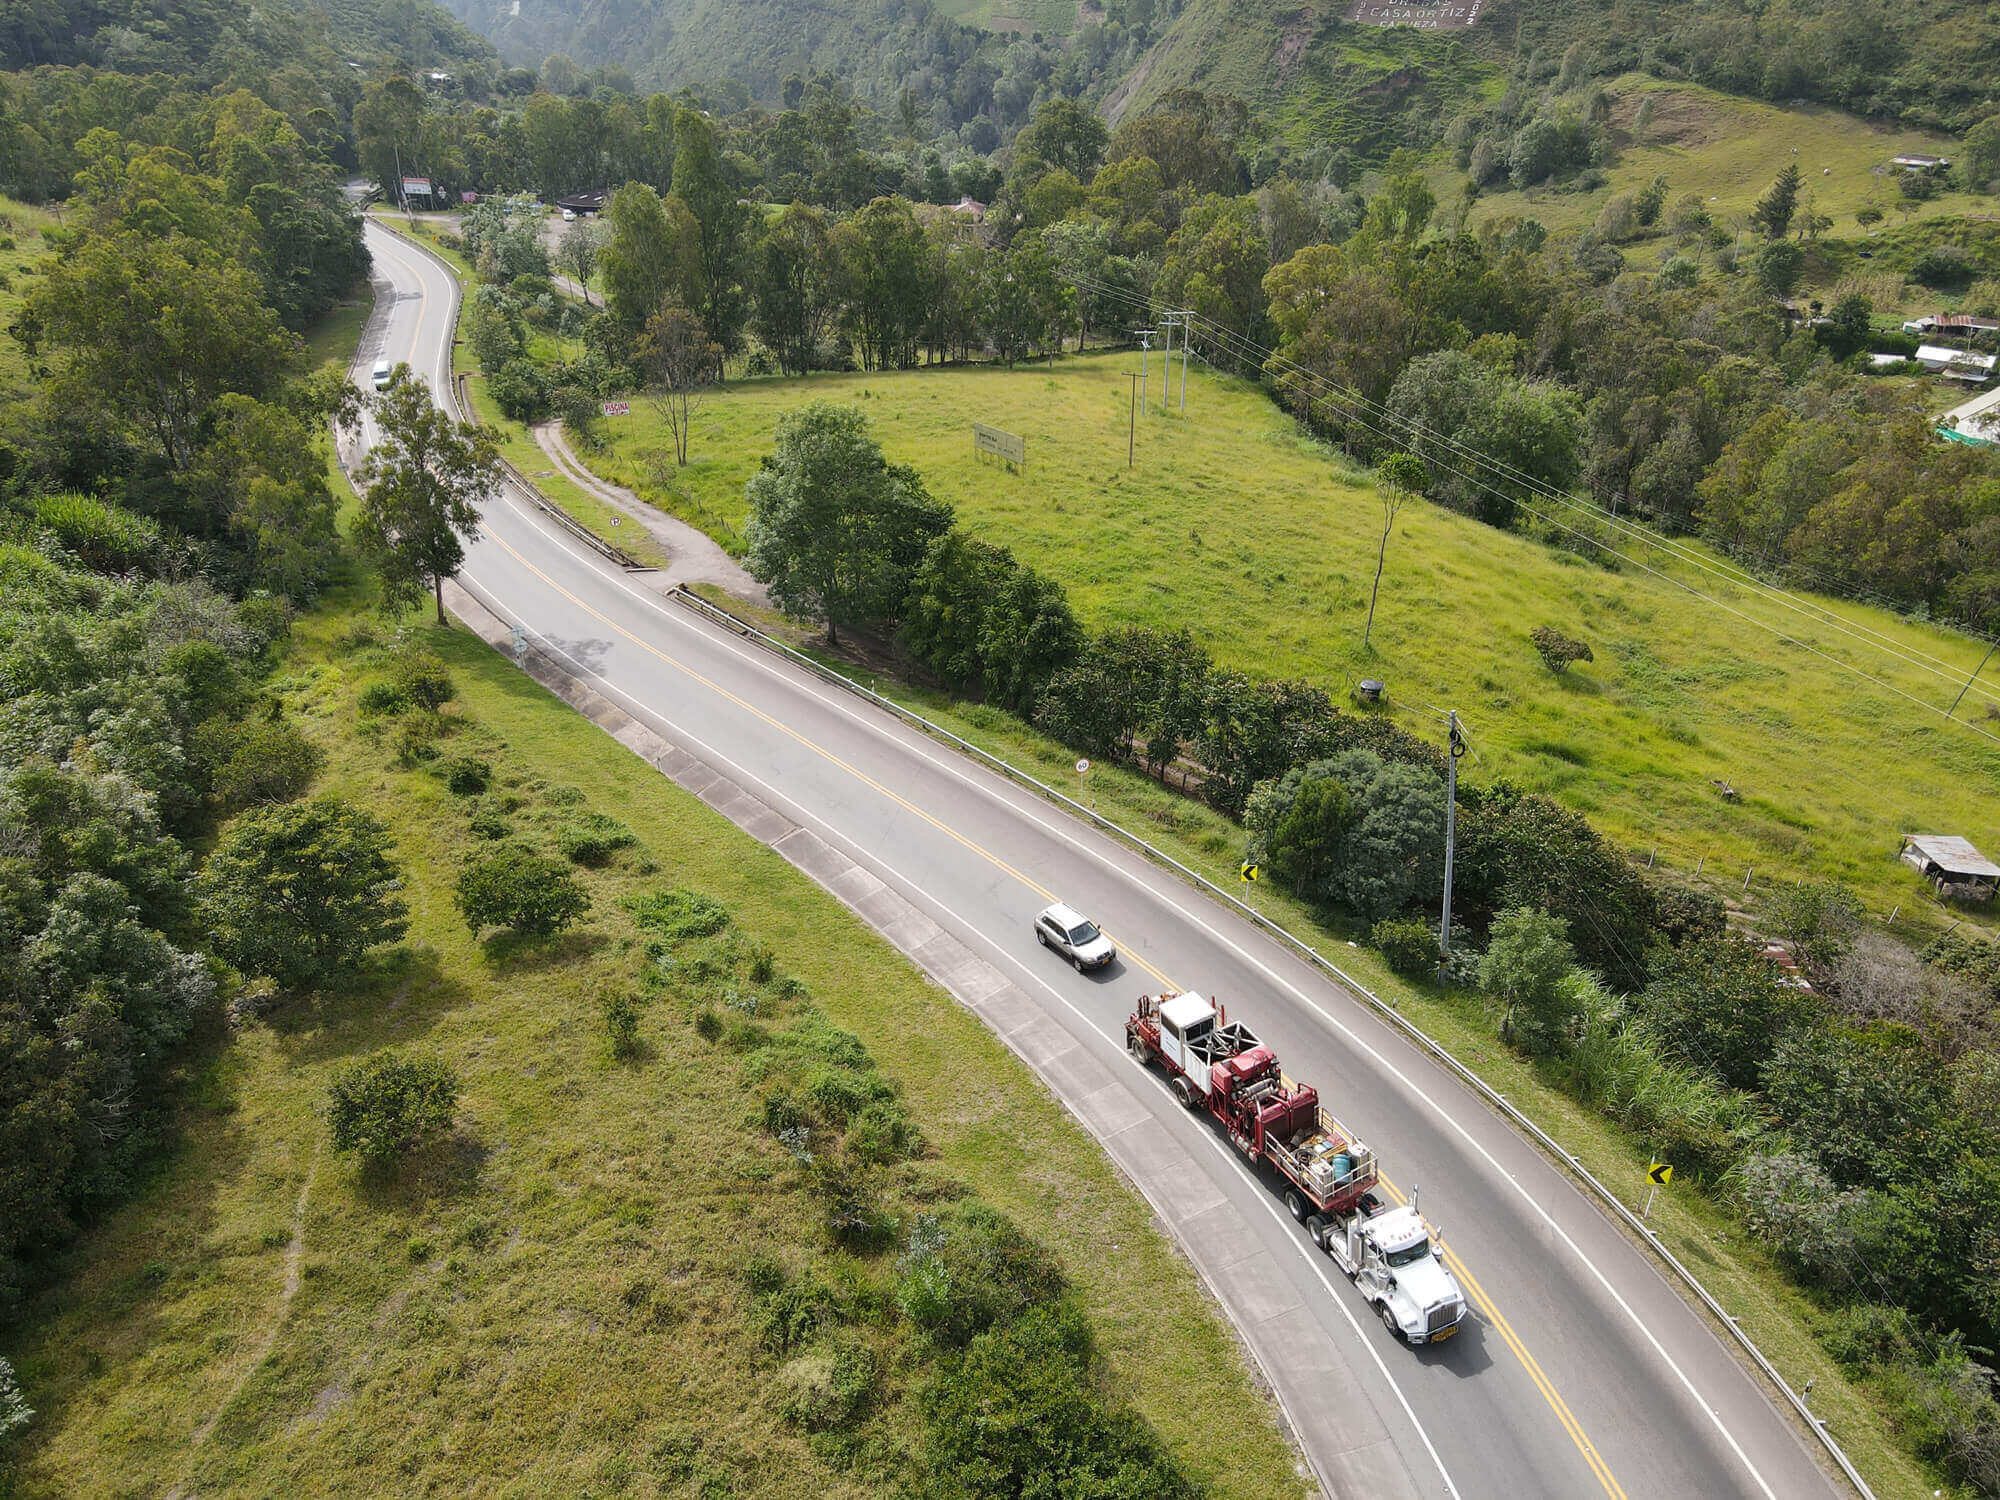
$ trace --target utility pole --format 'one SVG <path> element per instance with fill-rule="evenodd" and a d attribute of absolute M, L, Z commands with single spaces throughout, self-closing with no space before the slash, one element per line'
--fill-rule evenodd
<path fill-rule="evenodd" d="M 1452 892 L 1455 849 L 1455 814 L 1457 765 L 1466 748 L 1455 709 L 1448 714 L 1448 792 L 1446 826 L 1446 841 L 1440 937 L 1440 957 L 1448 957 L 1450 950 Z"/>
<path fill-rule="evenodd" d="M 1141 341 L 1142 351 L 1142 365 L 1138 387 L 1140 403 L 1144 405 L 1146 398 L 1148 362 L 1152 329 L 1133 330 L 1135 336 Z"/>
<path fill-rule="evenodd" d="M 1185 416 L 1188 359 L 1191 340 L 1191 308 L 1179 311 L 1183 333 L 1182 365 L 1179 398 L 1179 414 Z"/>
<path fill-rule="evenodd" d="M 1989 645 L 1989 649 L 1979 666 L 1961 689 L 1947 713 L 1948 720 L 1953 716 L 1966 693 L 1993 655 L 1996 649 L 2000 649 L 2000 639 Z"/>
<path fill-rule="evenodd" d="M 1132 381 L 1130 413 L 1128 420 L 1128 469 L 1133 467 L 1135 447 L 1136 421 L 1136 412 L 1138 400 L 1140 375 L 1132 374 L 1127 376 Z"/>

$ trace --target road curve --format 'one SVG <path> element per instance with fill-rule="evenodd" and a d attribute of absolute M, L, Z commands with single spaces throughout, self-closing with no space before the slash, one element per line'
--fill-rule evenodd
<path fill-rule="evenodd" d="M 1114 842 L 874 710 L 637 586 L 509 493 L 489 507 L 461 577 L 477 596 L 604 696 L 840 853 L 989 965 L 1038 1013 L 1009 1044 L 1113 1071 L 1122 1101 L 1113 1158 L 1174 1163 L 1147 1191 L 1264 1365 L 1314 1466 L 1334 1493 L 1532 1497 L 1755 1496 L 1778 1500 L 1839 1493 L 1800 1434 L 1662 1275 L 1557 1168 L 1352 995 L 1243 921 Z M 1277 1049 L 1292 1076 L 1316 1083 L 1326 1104 L 1378 1152 L 1387 1172 L 1440 1226 L 1477 1312 L 1470 1328 L 1433 1352 L 1398 1344 L 1215 1134 L 1122 1053 L 1122 1023 L 1135 995 L 1170 984 L 1216 994 Z M 458 285 L 441 262 L 371 223 L 378 301 L 355 370 L 387 357 L 446 392 Z M 1123 959 L 1102 977 L 1077 976 L 1034 945 L 1028 921 L 1055 893 L 1092 913 L 1120 942 Z M 1071 1096 L 1062 1065 L 1041 1075 L 1103 1137 L 1104 1102 Z"/>

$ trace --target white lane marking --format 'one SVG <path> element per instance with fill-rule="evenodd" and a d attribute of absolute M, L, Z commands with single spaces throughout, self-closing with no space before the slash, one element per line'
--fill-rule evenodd
<path fill-rule="evenodd" d="M 671 724 L 635 697 L 580 661 L 533 626 L 522 623 L 522 629 L 576 671 L 625 703 L 631 711 L 653 722 L 657 733 L 674 736 L 698 748 L 703 759 L 727 768 L 731 776 L 754 790 L 768 805 L 788 807 L 799 823 L 816 825 L 834 844 L 851 852 L 848 857 L 862 864 L 875 864 L 904 887 L 906 898 L 914 894 L 955 926 L 962 920 L 942 904 L 923 896 L 923 886 L 879 854 L 860 850 L 850 837 L 691 732 Z M 1305 1258 L 1390 1388 L 1437 1469 L 1448 1493 L 1456 1500 L 1460 1493 L 1428 1434 L 1374 1342 L 1367 1335 L 1314 1253 L 1291 1233 L 1290 1224 L 1242 1162 L 1221 1147 L 1211 1130 L 1199 1129 L 1199 1135 L 1249 1183 L 1257 1200 L 1280 1225 L 1285 1241 Z M 1063 994 L 974 927 L 973 936 L 1019 973 L 1038 985 L 1119 1056 L 1128 1057 L 1126 1049 Z M 1164 1222 L 1168 1220 L 1163 1206 L 1152 1203 Z M 1159 1087 L 1165 1087 L 1148 1068 L 1145 1072 Z M 688 676 L 686 669 L 674 663 L 675 669 Z"/>
<path fill-rule="evenodd" d="M 913 731 L 908 738 L 897 736 L 895 741 L 941 772 L 1016 816 L 1023 817 L 1151 899 L 1161 902 L 1318 1015 L 1432 1111 L 1498 1174 L 1574 1255 L 1640 1333 L 1702 1411 L 1765 1496 L 1777 1500 L 1775 1492 L 1712 1405 L 1650 1327 L 1602 1269 L 1472 1132 L 1383 1053 L 1288 979 L 1158 887 L 1153 886 L 1065 830 L 1046 822 L 1037 812 L 1007 799 L 919 744 Z M 503 488 L 502 501 L 544 537 L 587 567 L 596 578 L 619 589 L 665 618 L 692 629 L 694 622 L 671 611 L 660 597 L 636 589 L 620 575 L 611 575 L 572 547 L 570 540 L 546 528 L 531 513 L 514 504 Z M 825 695 L 801 674 L 782 676 L 787 685 L 801 687 L 822 704 L 882 737 L 880 721 L 871 723 L 847 704 Z M 770 660 L 717 632 L 701 632 L 703 638 L 730 651 L 757 671 L 778 678 Z"/>

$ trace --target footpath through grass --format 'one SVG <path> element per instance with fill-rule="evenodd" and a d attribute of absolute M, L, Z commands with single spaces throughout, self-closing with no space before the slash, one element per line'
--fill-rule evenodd
<path fill-rule="evenodd" d="M 1433 710 L 1458 708 L 1471 733 L 1474 779 L 1506 777 L 1584 812 L 1634 857 L 1679 880 L 1695 875 L 1751 908 L 1774 883 L 1830 875 L 1857 890 L 1878 920 L 1900 907 L 1899 925 L 1947 919 L 1896 853 L 1904 831 L 1961 833 L 1990 851 L 2000 844 L 2000 689 L 1975 684 L 1954 724 L 1900 694 L 1943 708 L 1980 663 L 1982 644 L 1875 608 L 1825 601 L 1800 614 L 1643 546 L 1620 572 L 1422 502 L 1406 507 L 1391 539 L 1371 646 L 1360 642 L 1382 519 L 1371 481 L 1300 431 L 1250 383 L 1194 372 L 1185 417 L 1158 414 L 1159 361 L 1152 361 L 1154 412 L 1139 418 L 1136 467 L 1126 469 L 1129 379 L 1135 356 L 1067 358 L 1053 369 L 980 367 L 742 382 L 717 395 L 698 419 L 690 464 L 668 489 L 651 484 L 647 455 L 664 441 L 644 404 L 606 431 L 612 447 L 586 457 L 591 466 L 740 548 L 745 483 L 771 446 L 780 414 L 810 399 L 852 403 L 868 414 L 890 460 L 912 463 L 971 531 L 1059 579 L 1087 624 L 1186 627 L 1226 666 L 1322 683 L 1341 701 L 1362 676 L 1386 680 L 1390 713 L 1414 732 L 1441 738 Z M 1545 623 L 1590 643 L 1596 659 L 1555 677 L 1542 665 L 1527 636 Z M 972 453 L 974 419 L 1025 435 L 1029 462 L 1019 474 Z M 1879 632 L 1926 670 L 1842 631 Z M 1879 689 L 1843 663 L 1883 678 Z"/>
<path fill-rule="evenodd" d="M 73 1274 L 36 1307 L 18 1362 L 40 1409 L 18 1477 L 22 1495 L 399 1493 L 844 1496 L 873 1495 L 909 1426 L 919 1369 L 880 1343 L 879 1394 L 848 1448 L 779 1415 L 787 1368 L 756 1331 L 770 1304 L 745 1277 L 753 1256 L 856 1298 L 880 1270 L 831 1248 L 731 1058 L 731 1038 L 763 1023 L 725 977 L 723 1041 L 706 1040 L 675 981 L 643 1006 L 637 1059 L 611 1058 L 599 1007 L 650 963 L 642 932 L 616 903 L 629 895 L 687 886 L 721 902 L 752 961 L 743 987 L 791 974 L 830 1020 L 860 1036 L 930 1144 L 926 1156 L 895 1170 L 895 1193 L 951 1200 L 960 1182 L 1051 1250 L 1097 1330 L 1114 1394 L 1148 1417 L 1221 1498 L 1302 1494 L 1294 1457 L 1212 1304 L 1090 1139 L 982 1026 L 798 872 L 642 763 L 463 631 L 419 631 L 445 658 L 459 689 L 438 748 L 492 765 L 493 788 L 475 802 L 397 755 L 403 727 L 355 711 L 383 656 L 346 604 L 302 620 L 280 693 L 330 757 L 317 790 L 352 798 L 389 823 L 408 874 L 413 923 L 406 947 L 351 993 L 280 1007 L 206 1060 L 181 1123 L 181 1144 L 153 1183 L 78 1250 Z M 451 905 L 454 874 L 501 826 L 542 844 L 588 812 L 615 817 L 636 842 L 582 876 L 596 900 L 587 926 L 546 947 L 475 943 Z M 375 1183 L 327 1153 L 320 1107 L 334 1067 L 386 1045 L 435 1050 L 465 1082 L 456 1137 L 398 1179 Z"/>

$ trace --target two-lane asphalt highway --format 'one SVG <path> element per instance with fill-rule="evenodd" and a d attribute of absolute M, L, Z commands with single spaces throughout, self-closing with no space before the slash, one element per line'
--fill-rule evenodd
<path fill-rule="evenodd" d="M 489 507 L 462 577 L 474 594 L 612 701 L 861 865 L 1025 991 L 1041 999 L 1070 1044 L 1121 1069 L 1143 1104 L 1142 1131 L 1194 1163 L 1182 1194 L 1224 1219 L 1271 1281 L 1266 1310 L 1226 1296 L 1233 1317 L 1295 1319 L 1338 1356 L 1311 1390 L 1341 1392 L 1342 1410 L 1299 1421 L 1300 1383 L 1270 1371 L 1320 1472 L 1343 1493 L 1484 1496 L 1761 1496 L 1776 1500 L 1836 1493 L 1801 1436 L 1649 1261 L 1548 1161 L 1357 999 L 1249 925 L 1119 845 L 877 711 L 673 605 L 601 561 L 509 493 Z M 1274 1046 L 1292 1076 L 1316 1083 L 1327 1106 L 1376 1150 L 1398 1193 L 1420 1192 L 1476 1311 L 1470 1326 L 1438 1349 L 1413 1351 L 1396 1342 L 1207 1124 L 1177 1109 L 1162 1086 L 1123 1055 L 1123 1020 L 1137 994 L 1170 986 L 1211 992 Z M 372 224 L 379 306 L 356 367 L 364 374 L 377 357 L 406 362 L 446 400 L 457 285 L 444 266 Z M 1030 918 L 1057 895 L 1094 915 L 1119 942 L 1123 959 L 1104 976 L 1079 976 L 1034 944 Z M 1341 1451 L 1315 1434 L 1348 1426 L 1380 1434 L 1379 1451 Z"/>

